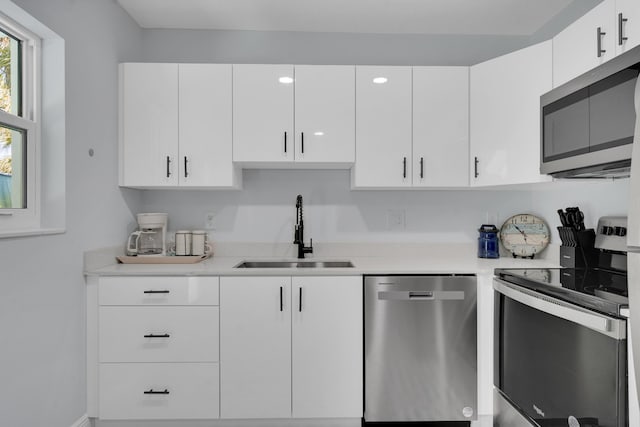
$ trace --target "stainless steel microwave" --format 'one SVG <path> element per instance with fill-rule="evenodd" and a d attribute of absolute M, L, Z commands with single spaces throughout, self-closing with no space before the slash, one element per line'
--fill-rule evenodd
<path fill-rule="evenodd" d="M 593 178 L 628 177 L 631 160 L 631 151 L 636 119 L 636 110 L 634 106 L 634 95 L 640 69 L 640 46 L 639 46 L 568 82 L 543 95 L 541 99 L 541 173 L 560 178 Z"/>

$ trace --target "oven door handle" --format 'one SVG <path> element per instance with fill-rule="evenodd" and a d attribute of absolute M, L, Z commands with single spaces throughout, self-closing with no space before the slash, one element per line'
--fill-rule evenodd
<path fill-rule="evenodd" d="M 518 290 L 512 285 L 498 279 L 494 279 L 493 286 L 495 290 L 509 298 L 533 308 L 551 315 L 583 326 L 618 340 L 626 339 L 626 328 L 625 321 L 598 314 L 582 308 L 569 304 L 557 299 L 518 287 Z"/>

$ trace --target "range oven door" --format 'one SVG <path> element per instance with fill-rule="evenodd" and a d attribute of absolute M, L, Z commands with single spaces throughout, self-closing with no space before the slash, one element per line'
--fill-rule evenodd
<path fill-rule="evenodd" d="M 498 390 L 497 395 L 516 408 L 531 425 L 545 427 L 567 426 L 596 427 L 627 427 L 627 358 L 626 321 L 596 313 L 499 279 L 494 279 L 495 300 L 494 335 L 494 386 Z M 494 418 L 494 426 L 515 427 L 513 421 L 501 420 L 499 412 Z"/>

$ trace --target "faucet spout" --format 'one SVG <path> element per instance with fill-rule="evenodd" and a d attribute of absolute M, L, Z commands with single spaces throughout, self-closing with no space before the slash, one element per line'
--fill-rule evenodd
<path fill-rule="evenodd" d="M 298 258 L 303 259 L 306 253 L 313 253 L 312 239 L 310 239 L 310 246 L 306 247 L 304 244 L 304 230 L 303 207 L 303 200 L 302 195 L 298 195 L 296 199 L 296 223 L 294 229 L 294 241 L 293 243 L 298 245 Z"/>

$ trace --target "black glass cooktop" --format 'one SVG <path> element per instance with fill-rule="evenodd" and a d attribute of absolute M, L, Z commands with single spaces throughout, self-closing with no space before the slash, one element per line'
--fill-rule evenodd
<path fill-rule="evenodd" d="M 628 308 L 627 277 L 626 272 L 619 272 L 595 268 L 587 269 L 557 268 L 549 269 L 495 269 L 495 275 L 504 280 L 583 307 L 610 315 L 619 316 L 621 308 Z"/>

